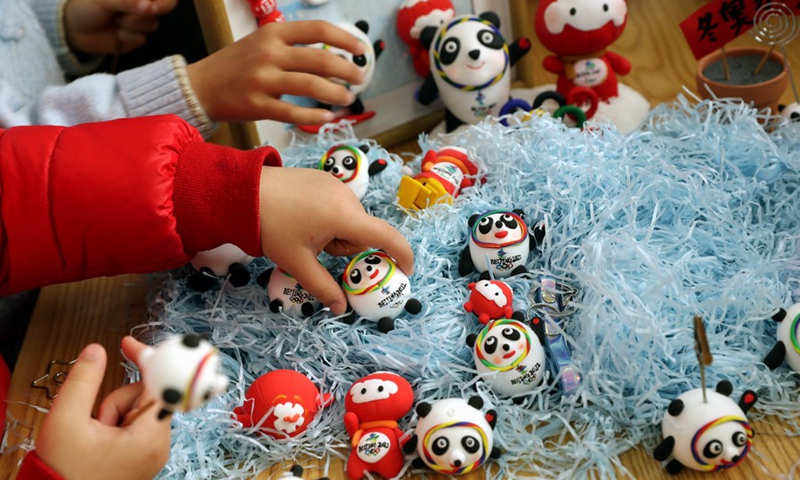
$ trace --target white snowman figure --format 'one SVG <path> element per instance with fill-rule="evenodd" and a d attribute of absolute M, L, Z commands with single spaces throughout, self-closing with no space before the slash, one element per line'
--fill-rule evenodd
<path fill-rule="evenodd" d="M 270 304 L 270 310 L 275 313 L 281 312 L 290 316 L 295 315 L 299 313 L 307 317 L 315 313 L 321 304 L 316 298 L 303 288 L 291 274 L 279 267 L 275 267 L 267 270 L 258 276 L 257 283 L 266 289 Z"/>
<path fill-rule="evenodd" d="M 154 347 L 148 347 L 141 352 L 138 359 L 144 388 L 163 406 L 158 416 L 160 420 L 173 412 L 186 412 L 200 406 L 212 398 L 225 392 L 228 385 L 228 378 L 221 372 L 221 362 L 217 349 L 209 342 L 198 335 L 188 334 L 169 337 Z"/>
<path fill-rule="evenodd" d="M 250 275 L 246 267 L 255 259 L 235 245 L 231 244 L 225 244 L 210 250 L 198 252 L 190 262 L 196 271 L 188 278 L 188 286 L 197 291 L 207 291 L 219 282 L 219 279 L 230 275 L 229 283 L 237 288 L 248 284 L 250 280 Z"/>
<path fill-rule="evenodd" d="M 733 388 L 730 382 L 722 381 L 716 386 L 716 391 L 706 390 L 704 399 L 703 389 L 699 388 L 687 391 L 671 402 L 664 416 L 662 425 L 663 441 L 655 448 L 654 458 L 662 462 L 672 457 L 665 467 L 670 474 L 677 474 L 685 467 L 701 471 L 714 471 L 731 468 L 739 464 L 746 456 L 750 450 L 754 431 L 744 414 L 758 401 L 755 392 L 749 390 L 744 393 L 738 403 L 729 398 Z"/>
<path fill-rule="evenodd" d="M 394 329 L 394 321 L 404 310 L 415 316 L 421 311 L 422 305 L 418 300 L 411 297 L 411 287 L 409 277 L 398 268 L 394 260 L 384 252 L 379 250 L 368 250 L 353 258 L 346 267 L 342 280 L 342 285 L 352 312 L 344 319 L 348 323 L 353 323 L 358 315 L 378 323 L 378 328 L 383 334 Z"/>
<path fill-rule="evenodd" d="M 796 372 L 800 372 L 800 303 L 791 306 L 788 310 L 781 309 L 772 318 L 779 324 L 776 333 L 777 340 L 776 344 L 766 357 L 764 363 L 772 370 L 777 369 L 784 361 Z"/>
<path fill-rule="evenodd" d="M 467 344 L 472 347 L 475 365 L 482 379 L 490 384 L 493 390 L 502 395 L 513 396 L 530 392 L 541 383 L 545 369 L 544 330 L 544 321 L 538 317 L 532 318 L 530 326 L 523 322 L 521 312 L 515 312 L 515 319 L 502 318 L 488 323 L 478 335 L 472 334 L 467 337 Z M 521 402 L 524 397 L 515 397 L 515 401 Z"/>
<path fill-rule="evenodd" d="M 412 467 L 417 468 L 427 467 L 441 474 L 452 475 L 466 474 L 479 468 L 490 458 L 498 458 L 501 454 L 499 449 L 494 446 L 493 431 L 497 418 L 496 410 L 481 411 L 484 401 L 478 396 L 473 396 L 468 401 L 458 398 L 443 399 L 433 403 L 421 402 L 415 408 L 419 418 L 412 437 L 404 446 L 405 453 L 410 454 L 416 449 L 419 455 L 412 463 Z"/>
<path fill-rule="evenodd" d="M 470 234 L 468 247 L 462 253 L 458 269 L 460 275 L 465 276 L 477 269 L 481 273 L 480 280 L 486 280 L 492 277 L 503 278 L 528 272 L 526 266 L 530 252 L 545 236 L 544 226 L 537 226 L 531 236 L 524 220 L 524 213 L 519 209 L 514 210 L 494 210 L 471 216 L 468 222 Z M 488 272 L 491 265 L 491 275 Z"/>
<path fill-rule="evenodd" d="M 331 173 L 336 178 L 340 180 L 352 190 L 358 199 L 362 200 L 367 191 L 371 177 L 383 171 L 388 164 L 386 160 L 380 159 L 370 163 L 368 158 L 369 146 L 365 144 L 361 145 L 339 144 L 329 149 L 323 156 L 319 164 L 318 169 Z"/>
<path fill-rule="evenodd" d="M 438 27 L 425 27 L 420 34 L 421 45 L 429 50 L 431 72 L 418 93 L 418 100 L 425 106 L 440 96 L 446 108 L 446 131 L 450 132 L 462 124 L 473 125 L 490 116 L 498 116 L 500 110 L 510 97 L 511 67 L 531 48 L 528 39 L 520 39 L 509 47 L 499 30 L 500 19 L 494 12 L 484 12 L 478 16 L 466 15 L 459 16 Z"/>

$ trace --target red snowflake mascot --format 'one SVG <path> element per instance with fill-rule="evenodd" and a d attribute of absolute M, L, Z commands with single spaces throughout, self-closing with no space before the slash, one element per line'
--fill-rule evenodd
<path fill-rule="evenodd" d="M 397 26 L 397 32 L 402 41 L 409 46 L 415 70 L 419 76 L 425 78 L 430 72 L 429 55 L 428 51 L 422 44 L 420 40 L 420 34 L 425 27 L 432 26 L 437 27 L 454 19 L 455 13 L 451 0 L 404 0 L 398 9 Z"/>
<path fill-rule="evenodd" d="M 599 99 L 607 102 L 618 95 L 617 74 L 626 75 L 631 69 L 631 63 L 621 55 L 606 50 L 623 32 L 627 18 L 627 6 L 625 0 L 540 0 L 536 14 L 535 25 L 537 36 L 545 47 L 556 54 L 546 57 L 544 61 L 545 69 L 558 75 L 556 90 L 568 99 L 571 90 L 578 86 L 588 87 L 594 90 Z"/>
<path fill-rule="evenodd" d="M 346 397 L 344 421 L 345 427 L 352 440 L 352 449 L 347 465 L 347 475 L 352 480 L 364 479 L 366 472 L 375 472 L 386 478 L 396 477 L 401 471 L 404 464 L 404 456 L 400 440 L 404 433 L 398 427 L 397 421 L 405 416 L 412 408 L 414 399 L 413 390 L 407 380 L 397 374 L 386 372 L 377 372 L 361 378 L 352 385 Z"/>
<path fill-rule="evenodd" d="M 249 0 L 251 10 L 258 21 L 258 25 L 262 26 L 268 23 L 275 22 L 284 22 L 286 17 L 277 9 L 277 0 Z"/>

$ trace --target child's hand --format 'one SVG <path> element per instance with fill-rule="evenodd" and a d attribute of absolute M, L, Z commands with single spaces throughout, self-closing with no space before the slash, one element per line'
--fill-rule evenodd
<path fill-rule="evenodd" d="M 158 408 L 151 403 L 142 402 L 139 395 L 142 391 L 141 383 L 126 385 L 108 395 L 101 404 L 98 419 L 92 419 L 92 409 L 105 372 L 106 362 L 106 352 L 100 345 L 91 344 L 83 350 L 69 372 L 49 413 L 46 417 L 36 440 L 36 452 L 41 459 L 65 478 L 151 479 L 162 469 L 169 457 L 170 445 L 170 422 L 157 420 Z M 123 350 L 128 358 L 136 359 L 144 345 L 127 336 L 123 341 Z M 129 413 L 131 418 L 138 414 L 127 426 L 118 427 Z M 145 411 L 139 412 L 135 409 L 144 405 Z"/>
<path fill-rule="evenodd" d="M 396 260 L 398 267 L 408 275 L 413 274 L 413 253 L 407 240 L 387 222 L 367 214 L 354 193 L 342 182 L 326 172 L 314 169 L 263 167 L 260 190 L 261 241 L 264 255 L 295 277 L 306 290 L 338 315 L 345 313 L 346 299 L 342 289 L 316 258 L 322 250 L 334 255 L 352 256 L 369 247 L 382 249 Z"/>
<path fill-rule="evenodd" d="M 147 39 L 147 35 L 158 28 L 157 16 L 167 13 L 176 6 L 178 0 L 68 0 L 64 12 L 64 27 L 68 43 L 73 50 L 89 54 L 106 54 L 115 53 L 117 42 L 120 41 L 121 53 L 128 52 L 143 45 Z"/>
<path fill-rule="evenodd" d="M 237 42 L 187 67 L 192 88 L 208 116 L 215 121 L 248 121 L 268 119 L 295 124 L 321 124 L 335 119 L 333 113 L 325 109 L 302 107 L 281 101 L 283 94 L 315 98 L 324 104 L 349 105 L 355 100 L 344 86 L 328 81 L 329 77 L 338 78 L 350 83 L 360 83 L 363 75 L 354 64 L 326 50 L 301 46 L 317 43 L 323 43 L 350 51 L 355 55 L 364 54 L 365 48 L 355 37 L 325 21 L 309 21 L 281 22 L 268 23 Z"/>

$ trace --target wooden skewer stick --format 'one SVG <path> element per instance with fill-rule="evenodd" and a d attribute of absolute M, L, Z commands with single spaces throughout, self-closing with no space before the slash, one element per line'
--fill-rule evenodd
<path fill-rule="evenodd" d="M 723 65 L 723 68 L 726 80 L 730 80 L 730 71 L 727 54 L 724 44 L 721 48 L 721 57 Z"/>
<path fill-rule="evenodd" d="M 701 384 L 704 403 L 707 403 L 705 373 L 705 366 L 711 365 L 713 360 L 708 343 L 702 317 L 698 315 L 694 315 L 694 322 L 695 347 L 699 362 L 701 377 Z"/>
<path fill-rule="evenodd" d="M 755 70 L 753 74 L 754 75 L 758 75 L 763 68 L 766 63 L 766 62 L 774 50 L 775 46 L 776 45 L 771 45 L 769 50 L 767 52 L 762 58 Z"/>
<path fill-rule="evenodd" d="M 140 408 L 136 411 L 129 415 L 124 418 L 123 422 L 119 427 L 126 427 L 130 425 L 143 413 L 151 409 L 151 407 L 155 404 L 155 400 L 151 400 L 145 404 Z"/>

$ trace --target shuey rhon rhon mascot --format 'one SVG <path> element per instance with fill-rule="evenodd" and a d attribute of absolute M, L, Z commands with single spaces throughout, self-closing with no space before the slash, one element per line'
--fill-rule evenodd
<path fill-rule="evenodd" d="M 494 391 L 502 395 L 511 396 L 530 392 L 540 384 L 545 372 L 544 321 L 539 317 L 533 317 L 529 325 L 525 323 L 521 312 L 516 312 L 513 319 L 503 318 L 493 321 L 486 325 L 479 334 L 470 334 L 467 338 L 467 343 L 473 350 L 473 358 L 480 377 L 490 385 Z M 522 401 L 524 397 L 515 397 L 515 401 Z"/>
<path fill-rule="evenodd" d="M 284 22 L 286 21 L 284 16 L 277 6 L 277 0 L 249 0 L 251 11 L 256 18 L 259 26 L 262 26 L 274 22 Z"/>
<path fill-rule="evenodd" d="M 513 210 L 494 210 L 471 216 L 468 221 L 470 232 L 467 246 L 461 256 L 458 268 L 459 275 L 466 276 L 476 269 L 481 272 L 480 279 L 485 280 L 491 277 L 502 278 L 527 273 L 526 264 L 530 253 L 545 237 L 545 226 L 537 225 L 530 233 L 525 222 L 523 211 L 517 209 Z M 491 268 L 491 276 L 488 269 Z"/>
<path fill-rule="evenodd" d="M 418 75 L 423 78 L 427 77 L 430 72 L 430 63 L 428 49 L 421 44 L 420 37 L 422 30 L 426 27 L 438 27 L 452 20 L 456 14 L 451 0 L 404 0 L 399 8 L 397 18 L 397 32 L 400 38 L 409 48 L 415 70 Z"/>
<path fill-rule="evenodd" d="M 404 464 L 404 458 L 401 440 L 403 433 L 396 422 L 401 419 L 411 410 L 414 400 L 413 390 L 409 382 L 399 375 L 388 372 L 377 372 L 361 378 L 352 385 L 346 396 L 344 422 L 347 431 L 351 438 L 352 448 L 347 464 L 346 473 L 351 480 L 363 479 L 366 473 L 378 473 L 384 478 L 395 478 L 400 472 Z"/>
<path fill-rule="evenodd" d="M 800 372 L 800 304 L 795 304 L 787 310 L 781 309 L 772 317 L 778 324 L 776 335 L 777 339 L 776 344 L 766 357 L 764 363 L 772 370 L 777 369 L 784 361 L 796 372 Z"/>
<path fill-rule="evenodd" d="M 415 210 L 422 209 L 437 203 L 451 203 L 460 193 L 462 189 L 470 187 L 477 182 L 478 166 L 469 157 L 465 149 L 454 147 L 446 147 L 439 150 L 429 150 L 422 159 L 421 166 L 421 173 L 413 177 L 407 175 L 402 177 L 398 189 L 398 204 L 408 210 Z"/>
<path fill-rule="evenodd" d="M 292 370 L 277 370 L 263 374 L 255 380 L 247 390 L 243 405 L 235 408 L 233 413 L 244 428 L 258 428 L 259 433 L 281 439 L 294 437 L 304 432 L 312 422 L 319 411 L 331 404 L 333 399 L 330 393 L 322 394 L 307 376 Z"/>
<path fill-rule="evenodd" d="M 383 171 L 387 165 L 387 161 L 382 159 L 377 160 L 371 163 L 368 158 L 369 146 L 365 144 L 358 145 L 344 144 L 339 144 L 332 147 L 323 155 L 318 166 L 319 169 L 330 173 L 336 178 L 340 180 L 354 192 L 358 199 L 362 200 L 367 191 L 371 177 Z"/>
<path fill-rule="evenodd" d="M 556 54 L 546 57 L 544 61 L 545 69 L 558 75 L 556 86 L 558 92 L 566 98 L 570 98 L 570 92 L 577 86 L 587 87 L 593 89 L 600 100 L 608 102 L 612 98 L 618 96 L 617 75 L 626 75 L 631 69 L 631 63 L 621 55 L 606 50 L 622 33 L 625 27 L 627 18 L 627 6 L 625 0 L 540 0 L 535 16 L 535 27 L 538 38 L 546 48 Z"/>
<path fill-rule="evenodd" d="M 470 292 L 468 300 L 464 305 L 464 309 L 468 312 L 472 312 L 477 316 L 480 323 L 485 325 L 491 320 L 495 320 L 501 318 L 511 318 L 513 313 L 513 293 L 510 287 L 507 283 L 497 280 L 487 280 L 469 283 L 468 288 Z"/>
<path fill-rule="evenodd" d="M 493 429 L 497 420 L 497 413 L 493 409 L 482 413 L 483 401 L 479 396 L 473 396 L 468 401 L 456 398 L 444 399 L 433 403 L 421 402 L 415 407 L 419 418 L 412 437 L 404 446 L 405 453 L 412 454 L 415 448 L 420 456 L 411 463 L 414 468 L 422 468 L 426 466 L 441 474 L 457 475 L 471 472 L 479 468 L 490 458 L 498 458 L 501 454 L 499 449 L 494 446 Z"/>
<path fill-rule="evenodd" d="M 385 333 L 394 329 L 394 321 L 404 310 L 415 316 L 422 310 L 422 303 L 411 296 L 411 287 L 409 277 L 398 268 L 393 258 L 379 250 L 368 250 L 354 257 L 347 266 L 342 278 L 342 284 L 349 306 L 352 310 L 344 320 L 349 323 L 354 322 L 357 315 L 378 323 L 378 329 Z"/>
<path fill-rule="evenodd" d="M 476 124 L 487 117 L 497 115 L 510 96 L 510 81 L 511 67 L 530 50 L 530 41 L 524 37 L 508 46 L 499 29 L 500 24 L 499 17 L 493 12 L 484 12 L 478 16 L 470 15 L 459 16 L 441 27 L 425 27 L 420 37 L 423 46 L 429 49 L 431 71 L 418 92 L 418 100 L 424 105 L 428 105 L 440 96 L 446 108 L 445 126 L 446 132 L 451 132 L 463 124 Z"/>
<path fill-rule="evenodd" d="M 258 276 L 257 283 L 266 290 L 270 302 L 269 307 L 273 313 L 281 312 L 290 316 L 300 313 L 304 316 L 310 316 L 318 309 L 321 304 L 317 299 L 301 286 L 293 276 L 278 266 L 267 270 Z"/>
<path fill-rule="evenodd" d="M 190 262 L 196 272 L 190 275 L 187 283 L 189 287 L 197 291 L 207 291 L 219 283 L 219 279 L 230 275 L 229 283 L 237 288 L 248 284 L 250 280 L 250 274 L 246 267 L 255 259 L 233 244 L 224 244 L 211 250 L 198 252 Z"/>
<path fill-rule="evenodd" d="M 229 383 L 228 378 L 221 372 L 221 361 L 217 349 L 208 341 L 198 335 L 189 334 L 172 336 L 153 347 L 148 347 L 141 352 L 138 359 L 143 383 L 145 388 L 162 407 L 158 415 L 160 419 L 176 412 L 186 412 L 198 407 L 214 397 L 225 392 Z"/>

